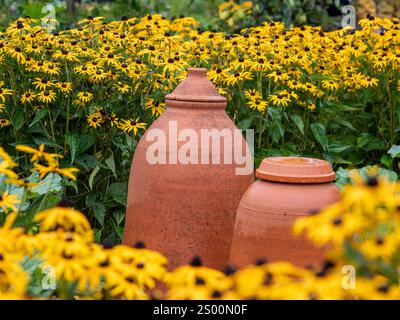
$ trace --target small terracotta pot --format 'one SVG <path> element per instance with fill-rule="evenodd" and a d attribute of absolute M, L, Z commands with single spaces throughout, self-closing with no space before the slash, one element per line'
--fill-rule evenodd
<path fill-rule="evenodd" d="M 256 259 L 264 258 L 270 261 L 288 261 L 300 266 L 304 266 L 321 263 L 324 258 L 323 250 L 315 247 L 303 236 L 295 236 L 291 230 L 296 219 L 307 215 L 339 200 L 340 194 L 338 189 L 332 182 L 335 178 L 335 174 L 327 161 L 317 159 L 296 157 L 273 157 L 264 159 L 256 172 L 256 177 L 260 179 L 253 183 L 244 194 L 238 208 L 230 256 L 230 263 L 238 267 L 254 263 Z"/>
<path fill-rule="evenodd" d="M 205 266 L 221 268 L 228 263 L 230 249 L 237 207 L 244 192 L 254 180 L 251 153 L 244 138 L 240 135 L 242 154 L 247 154 L 247 161 L 251 161 L 249 174 L 238 176 L 236 169 L 243 166 L 236 162 L 232 148 L 226 148 L 223 142 L 208 155 L 209 165 L 199 159 L 199 164 L 170 163 L 171 153 L 175 157 L 177 152 L 187 141 L 169 142 L 172 135 L 168 125 L 176 123 L 177 129 L 176 136 L 186 129 L 194 130 L 197 136 L 201 138 L 201 130 L 206 129 L 228 130 L 231 134 L 237 128 L 225 112 L 227 102 L 226 98 L 220 95 L 214 85 L 206 77 L 206 69 L 193 68 L 188 70 L 188 77 L 178 85 L 174 92 L 166 97 L 167 110 L 149 128 L 138 144 L 133 158 L 129 181 L 124 244 L 131 245 L 138 241 L 143 241 L 149 249 L 160 251 L 168 257 L 170 269 L 182 264 L 189 263 L 193 256 L 200 256 Z M 165 156 L 169 163 L 161 164 L 151 164 L 145 156 L 154 141 L 149 142 L 147 138 L 154 128 L 166 133 L 167 145 L 159 151 L 159 156 Z M 227 164 L 223 159 L 225 151 L 232 154 L 233 161 Z M 194 153 L 201 156 L 203 148 L 200 142 Z M 213 162 L 212 156 L 222 159 L 219 165 Z"/>

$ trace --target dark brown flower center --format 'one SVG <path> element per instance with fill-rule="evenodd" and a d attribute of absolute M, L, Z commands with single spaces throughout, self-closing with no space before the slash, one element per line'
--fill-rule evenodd
<path fill-rule="evenodd" d="M 129 276 L 125 278 L 126 281 L 130 283 L 134 283 L 135 281 L 135 279 L 133 277 Z"/>
<path fill-rule="evenodd" d="M 343 220 L 339 217 L 336 218 L 332 221 L 333 225 L 338 226 L 342 224 L 343 222 Z"/>

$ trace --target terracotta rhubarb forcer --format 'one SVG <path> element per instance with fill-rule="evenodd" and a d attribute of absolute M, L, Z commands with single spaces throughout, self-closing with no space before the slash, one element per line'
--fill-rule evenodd
<path fill-rule="evenodd" d="M 239 205 L 236 219 L 235 228 L 230 257 L 230 263 L 239 267 L 254 263 L 256 259 L 264 258 L 270 261 L 288 261 L 300 266 L 304 266 L 321 263 L 324 258 L 323 250 L 315 247 L 302 236 L 295 236 L 292 231 L 293 224 L 297 218 L 303 217 L 339 200 L 340 194 L 338 189 L 332 182 L 335 178 L 335 174 L 327 161 L 317 159 L 296 157 L 274 157 L 264 159 L 256 172 L 256 177 L 260 179 L 253 183 L 244 194 Z"/>
<path fill-rule="evenodd" d="M 209 140 L 211 152 L 204 157 L 209 163 L 201 158 L 202 150 L 201 130 L 218 129 L 232 134 L 236 127 L 225 112 L 227 101 L 206 77 L 206 69 L 194 68 L 188 70 L 188 77 L 178 85 L 174 92 L 166 96 L 167 109 L 146 132 L 138 144 L 133 159 L 129 182 L 124 244 L 132 245 L 137 241 L 143 241 L 149 249 L 158 250 L 169 258 L 169 267 L 173 268 L 178 265 L 188 263 L 195 255 L 200 256 L 205 266 L 220 268 L 227 264 L 228 260 L 236 212 L 241 196 L 253 181 L 251 152 L 244 138 L 240 135 L 241 151 L 243 155 L 247 155 L 246 161 L 250 161 L 251 171 L 246 175 L 238 175 L 235 168 L 244 167 L 236 163 L 234 157 L 231 163 L 224 164 L 224 152 L 234 155 L 232 146 L 225 147 L 223 139 L 218 138 L 221 147 Z M 193 161 L 184 165 L 179 159 L 174 163 L 181 147 L 189 140 L 176 142 L 176 137 L 186 129 L 192 129 L 198 138 L 198 145 L 193 152 L 198 160 L 198 165 Z M 167 163 L 149 163 L 146 154 L 156 140 L 147 141 L 157 130 L 165 133 L 167 144 L 156 153 L 159 158 L 166 157 Z M 212 160 L 212 156 L 220 158 L 220 164 Z M 177 128 L 176 135 L 172 128 L 175 124 Z"/>

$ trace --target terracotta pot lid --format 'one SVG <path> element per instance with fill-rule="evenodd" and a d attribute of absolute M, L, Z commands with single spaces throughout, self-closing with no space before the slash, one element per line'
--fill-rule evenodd
<path fill-rule="evenodd" d="M 321 183 L 330 182 L 335 180 L 335 174 L 329 162 L 320 159 L 299 157 L 270 157 L 263 160 L 256 172 L 256 177 L 264 180 L 277 182 L 294 183 Z"/>
<path fill-rule="evenodd" d="M 207 69 L 203 68 L 189 68 L 187 78 L 178 85 L 172 93 L 167 95 L 166 98 L 168 100 L 185 101 L 196 102 L 219 102 L 226 103 L 227 99 L 220 94 L 213 83 L 207 78 Z"/>

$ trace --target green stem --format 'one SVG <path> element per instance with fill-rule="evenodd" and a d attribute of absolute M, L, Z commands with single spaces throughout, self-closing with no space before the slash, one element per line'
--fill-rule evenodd
<path fill-rule="evenodd" d="M 50 107 L 48 107 L 48 111 L 50 126 L 52 138 L 54 142 L 56 142 L 54 130 L 54 125 L 52 116 L 51 112 Z"/>
<path fill-rule="evenodd" d="M 262 148 L 261 147 L 261 143 L 262 131 L 262 117 L 259 117 L 259 128 L 258 143 L 258 149 Z"/>
<path fill-rule="evenodd" d="M 16 100 L 17 94 L 16 96 L 17 89 L 15 84 L 16 84 L 14 72 L 13 73 L 12 68 L 9 72 L 10 78 L 11 87 L 13 91 L 13 97 L 14 107 L 17 108 L 17 98 Z M 26 114 L 25 117 L 26 119 Z"/>
<path fill-rule="evenodd" d="M 305 112 L 305 116 L 304 135 L 303 142 L 300 150 L 302 151 L 300 152 L 304 152 L 306 148 L 307 144 L 308 135 L 309 127 L 309 112 L 306 108 Z"/>
<path fill-rule="evenodd" d="M 262 97 L 262 80 L 261 71 L 258 71 L 257 74 L 257 84 L 260 96 Z M 258 145 L 258 149 L 262 148 L 261 147 L 262 129 L 262 123 L 263 117 L 260 117 L 259 122 L 259 128 Z"/>
<path fill-rule="evenodd" d="M 69 131 L 70 112 L 70 97 L 68 93 L 67 102 L 66 119 L 66 124 L 65 135 L 67 135 Z M 70 82 L 69 72 L 67 62 L 65 61 L 66 74 L 67 78 L 67 82 Z M 66 151 L 67 143 L 66 145 L 66 141 L 64 138 L 64 148 Z"/>
<path fill-rule="evenodd" d="M 395 118 L 395 106 L 393 102 L 391 90 L 390 85 L 390 81 L 388 75 L 386 78 L 386 87 L 388 95 L 389 109 L 389 117 L 390 137 L 390 146 L 394 144 L 396 137 Z"/>

